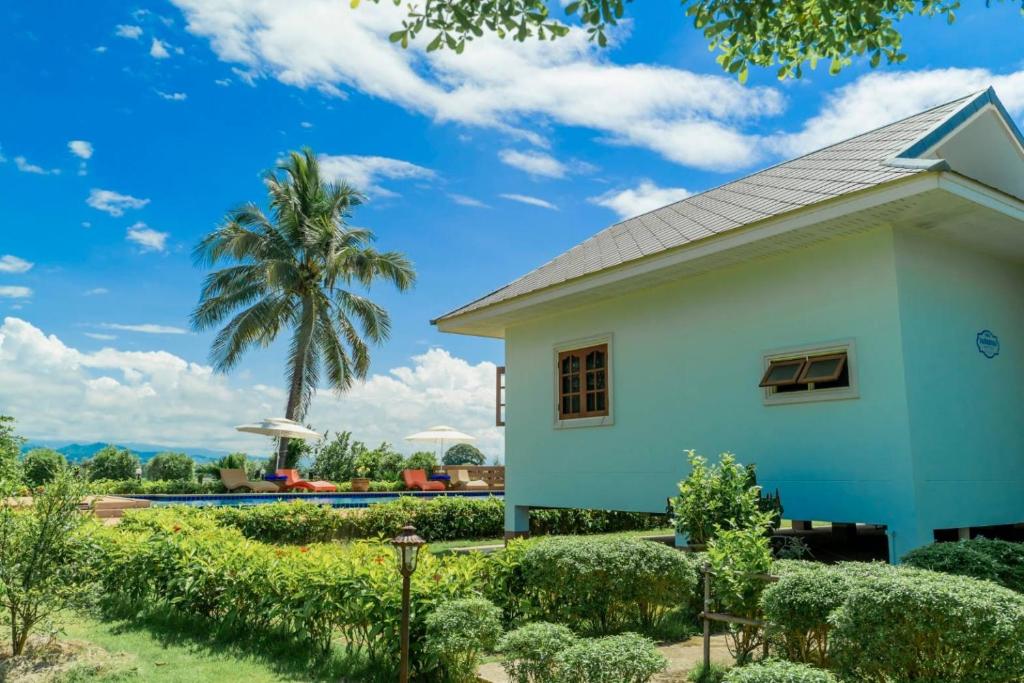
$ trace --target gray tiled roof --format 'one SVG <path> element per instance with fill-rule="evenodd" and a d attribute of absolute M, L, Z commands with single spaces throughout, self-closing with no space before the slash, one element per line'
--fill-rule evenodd
<path fill-rule="evenodd" d="M 449 318 L 667 250 L 679 247 L 803 207 L 919 173 L 921 169 L 893 167 L 883 164 L 931 131 L 975 97 L 971 95 L 945 104 L 786 162 L 611 226 L 511 283 L 442 317 Z"/>

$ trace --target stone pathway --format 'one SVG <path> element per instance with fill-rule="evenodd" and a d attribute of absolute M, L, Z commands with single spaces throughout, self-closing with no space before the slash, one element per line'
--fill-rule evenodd
<path fill-rule="evenodd" d="M 682 642 L 661 646 L 657 649 L 664 655 L 669 662 L 668 670 L 653 679 L 659 683 L 681 683 L 685 681 L 688 673 L 701 663 L 703 655 L 702 638 L 698 636 Z M 489 683 L 508 683 L 509 680 L 499 662 L 482 665 L 477 671 L 480 679 Z M 712 661 L 721 664 L 731 664 L 733 660 L 728 651 L 724 636 L 713 636 L 712 641 Z"/>

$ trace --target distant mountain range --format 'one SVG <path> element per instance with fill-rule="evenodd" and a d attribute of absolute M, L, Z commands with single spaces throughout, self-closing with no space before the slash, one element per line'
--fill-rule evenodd
<path fill-rule="evenodd" d="M 171 451 L 185 453 L 201 464 L 217 461 L 229 452 L 196 447 L 179 447 L 161 446 L 152 444 L 124 443 L 125 444 L 113 444 L 119 448 L 126 448 L 136 453 L 142 462 L 146 462 L 158 453 Z M 98 442 L 86 444 L 70 443 L 66 441 L 40 440 L 35 440 L 27 443 L 21 448 L 23 452 L 42 447 L 53 449 L 63 454 L 70 463 L 78 463 L 90 458 L 97 452 L 109 444 L 105 442 Z"/>

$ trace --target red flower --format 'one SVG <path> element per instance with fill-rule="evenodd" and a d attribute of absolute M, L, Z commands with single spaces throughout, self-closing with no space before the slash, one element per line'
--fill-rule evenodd
<path fill-rule="evenodd" d="M 378 556 L 374 558 L 374 562 L 378 564 L 383 564 L 385 560 L 383 556 Z"/>
<path fill-rule="evenodd" d="M 303 546 L 300 548 L 300 552 L 305 553 L 309 551 L 309 548 L 305 546 Z"/>
<path fill-rule="evenodd" d="M 181 529 L 180 525 L 175 524 L 173 528 L 173 532 L 177 533 L 177 532 L 181 531 Z"/>
<path fill-rule="evenodd" d="M 277 550 L 276 551 L 276 555 L 277 557 L 281 557 L 284 555 L 284 551 L 279 549 Z"/>
<path fill-rule="evenodd" d="M 440 574 L 436 574 L 433 576 L 433 580 L 436 582 L 440 582 L 442 578 Z"/>

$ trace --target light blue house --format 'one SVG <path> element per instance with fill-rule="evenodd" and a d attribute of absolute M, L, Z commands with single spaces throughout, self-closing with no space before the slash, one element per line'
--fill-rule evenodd
<path fill-rule="evenodd" d="M 526 532 L 530 507 L 570 507 L 660 512 L 686 472 L 684 448 L 713 456 L 726 449 L 757 465 L 762 484 L 780 491 L 787 518 L 886 525 L 892 558 L 933 539 L 935 531 L 1024 522 L 1024 139 L 991 89 L 947 104 L 617 224 L 515 281 L 435 321 L 441 331 L 505 339 L 506 532 Z"/>

